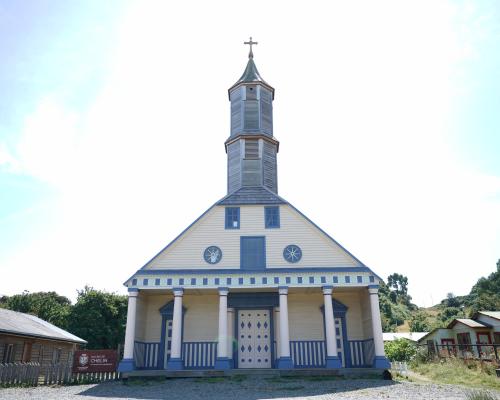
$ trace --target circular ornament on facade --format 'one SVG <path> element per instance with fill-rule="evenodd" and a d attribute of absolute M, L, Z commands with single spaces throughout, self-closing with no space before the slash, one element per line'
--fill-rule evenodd
<path fill-rule="evenodd" d="M 216 246 L 210 246 L 205 249 L 203 256 L 205 261 L 210 264 L 215 264 L 219 262 L 221 260 L 222 256 L 222 252 L 220 248 Z"/>
<path fill-rule="evenodd" d="M 295 245 L 290 245 L 286 246 L 283 252 L 283 256 L 285 260 L 291 263 L 295 263 L 299 261 L 302 257 L 302 252 L 299 246 Z"/>

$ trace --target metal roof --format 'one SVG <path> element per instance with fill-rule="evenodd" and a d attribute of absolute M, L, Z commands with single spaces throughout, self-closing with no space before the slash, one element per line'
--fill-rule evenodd
<path fill-rule="evenodd" d="M 84 344 L 88 342 L 50 323 L 32 315 L 0 308 L 0 333 L 4 333 L 16 335 L 20 335 L 34 337 L 78 343 Z"/>
<path fill-rule="evenodd" d="M 270 89 L 271 89 L 273 98 L 274 98 L 274 88 L 270 85 L 263 79 L 258 71 L 252 56 L 248 61 L 247 65 L 242 75 L 235 84 L 230 87 L 229 92 L 238 85 L 242 83 L 261 83 L 265 85 Z"/>
<path fill-rule="evenodd" d="M 500 320 L 500 311 L 479 311 L 478 314 L 481 314 L 495 319 Z"/>
<path fill-rule="evenodd" d="M 407 339 L 414 342 L 419 341 L 422 337 L 426 336 L 429 332 L 384 332 L 383 335 L 383 341 L 391 341 L 399 339 Z"/>
<path fill-rule="evenodd" d="M 280 204 L 286 204 L 287 202 L 271 191 L 264 187 L 260 186 L 258 187 L 243 187 L 228 195 L 216 204 L 219 205 L 234 205 L 267 204 L 271 205 Z"/>
<path fill-rule="evenodd" d="M 457 322 L 459 322 L 463 324 L 472 328 L 487 328 L 489 327 L 477 321 L 470 319 L 454 319 L 448 326 L 448 328 L 452 328 Z"/>

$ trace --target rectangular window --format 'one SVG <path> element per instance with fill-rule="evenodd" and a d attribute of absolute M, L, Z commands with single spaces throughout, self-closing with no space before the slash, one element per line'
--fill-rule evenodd
<path fill-rule="evenodd" d="M 357 283 L 362 283 L 362 276 L 357 276 Z"/>
<path fill-rule="evenodd" d="M 468 346 L 471 344 L 471 340 L 470 333 L 466 332 L 468 333 L 457 333 L 457 341 L 459 345 L 459 349 L 462 350 L 467 351 L 471 351 L 471 346 Z"/>
<path fill-rule="evenodd" d="M 257 138 L 257 140 L 251 139 L 245 139 L 245 159 L 259 159 L 259 142 Z"/>
<path fill-rule="evenodd" d="M 280 228 L 280 220 L 279 207 L 277 206 L 273 206 L 271 207 L 265 207 L 265 228 Z"/>
<path fill-rule="evenodd" d="M 228 229 L 239 229 L 240 227 L 240 208 L 238 207 L 226 207 L 225 212 L 225 228 Z"/>
<path fill-rule="evenodd" d="M 243 269 L 265 269 L 266 265 L 265 248 L 265 237 L 241 237 L 240 242 L 241 249 L 240 266 Z"/>
<path fill-rule="evenodd" d="M 500 346 L 500 332 L 495 332 L 494 335 L 494 344 L 499 344 Z"/>
<path fill-rule="evenodd" d="M 52 358 L 52 362 L 53 364 L 57 364 L 60 363 L 61 359 L 62 350 L 61 348 L 57 348 L 53 350 Z"/>
<path fill-rule="evenodd" d="M 2 363 L 9 363 L 13 362 L 14 346 L 13 344 L 5 344 L 4 349 L 3 359 Z"/>
<path fill-rule="evenodd" d="M 351 282 L 350 277 L 351 276 L 345 276 L 345 283 L 350 283 Z"/>

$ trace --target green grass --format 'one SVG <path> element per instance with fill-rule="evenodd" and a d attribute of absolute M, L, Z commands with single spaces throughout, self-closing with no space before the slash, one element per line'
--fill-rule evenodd
<path fill-rule="evenodd" d="M 495 370 L 495 366 L 491 363 L 471 361 L 465 363 L 461 359 L 445 359 L 435 362 L 432 361 L 419 363 L 411 367 L 412 371 L 422 375 L 437 383 L 456 384 L 463 385 L 475 388 L 486 388 L 500 390 L 500 379 L 496 377 Z"/>

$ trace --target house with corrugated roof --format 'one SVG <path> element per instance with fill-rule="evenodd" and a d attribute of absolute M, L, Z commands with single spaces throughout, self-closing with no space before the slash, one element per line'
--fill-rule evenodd
<path fill-rule="evenodd" d="M 38 362 L 43 368 L 54 364 L 71 362 L 74 350 L 84 345 L 88 342 L 44 320 L 32 315 L 0 308 L 0 362 L 6 364 L 6 363 L 29 362 Z"/>
<path fill-rule="evenodd" d="M 472 318 L 457 318 L 450 322 L 446 328 L 439 328 L 435 329 L 424 336 L 417 342 L 422 345 L 426 344 L 429 348 L 433 348 L 439 350 L 467 352 L 474 356 L 479 356 L 479 353 L 491 352 L 495 353 L 493 345 L 500 345 L 500 312 L 496 311 L 480 311 L 474 314 Z"/>
<path fill-rule="evenodd" d="M 276 90 L 260 76 L 250 49 L 248 62 L 242 76 L 228 90 L 230 106 L 230 133 L 224 145 L 227 156 L 227 194 L 213 205 L 125 282 L 129 296 L 124 355 L 118 370 L 126 373 L 146 369 L 161 371 L 198 370 L 323 368 L 334 370 L 367 368 L 386 369 L 389 365 L 384 353 L 378 292 L 379 276 L 278 193 L 277 157 L 280 146 L 273 129 L 273 103 Z M 310 170 L 312 179 L 327 181 L 332 177 L 327 173 L 322 177 Z"/>

